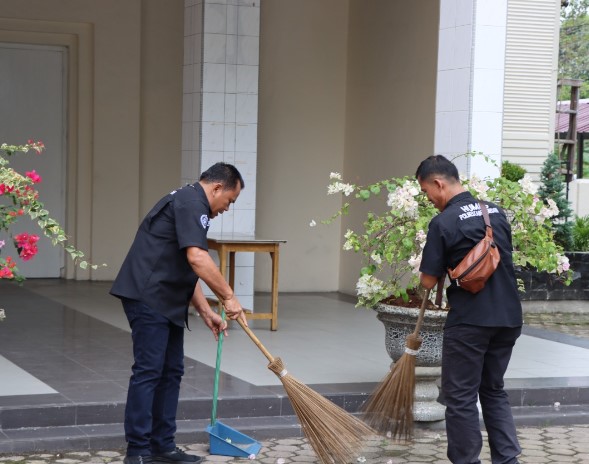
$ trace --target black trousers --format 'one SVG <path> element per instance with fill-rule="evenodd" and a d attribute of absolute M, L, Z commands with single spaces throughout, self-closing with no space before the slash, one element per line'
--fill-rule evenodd
<path fill-rule="evenodd" d="M 125 414 L 125 432 L 128 456 L 159 454 L 175 450 L 176 415 L 181 379 L 184 372 L 184 354 L 183 350 L 184 328 L 176 326 L 163 316 L 140 302 L 132 300 L 123 300 L 123 306 L 132 331 L 134 362 L 130 379 Z"/>
<path fill-rule="evenodd" d="M 515 426 L 507 394 L 504 390 L 504 375 L 508 365 L 515 342 L 521 333 L 521 328 L 483 327 L 467 325 L 459 325 L 444 329 L 442 364 L 442 395 L 446 408 L 446 425 L 448 444 L 447 458 L 454 464 L 479 464 L 482 441 L 477 404 L 477 395 L 480 401 L 493 464 L 515 464 L 521 451 L 517 438 Z"/>

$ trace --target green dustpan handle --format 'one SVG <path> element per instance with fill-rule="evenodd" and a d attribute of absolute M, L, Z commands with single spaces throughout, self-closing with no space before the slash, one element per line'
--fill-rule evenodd
<path fill-rule="evenodd" d="M 220 369 L 224 331 L 219 332 L 218 340 L 216 360 L 216 366 L 214 382 L 213 395 L 213 403 L 211 417 L 211 426 L 214 426 L 216 422 L 217 412 L 217 406 L 219 383 L 220 373 Z M 225 313 L 222 308 L 221 313 L 222 320 L 225 321 Z"/>

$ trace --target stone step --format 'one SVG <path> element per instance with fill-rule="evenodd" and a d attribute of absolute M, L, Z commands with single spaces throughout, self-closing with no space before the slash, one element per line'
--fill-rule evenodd
<path fill-rule="evenodd" d="M 0 432 L 0 453 L 51 452 L 78 450 L 121 450 L 125 448 L 123 423 L 73 426 L 61 426 L 13 429 Z M 517 426 L 545 426 L 589 424 L 589 405 L 567 405 L 556 408 L 548 406 L 518 407 L 513 408 L 514 418 Z M 258 441 L 276 438 L 302 437 L 303 434 L 296 416 L 268 416 L 258 417 L 223 419 L 224 424 Z M 202 419 L 200 420 L 178 420 L 177 443 L 185 445 L 210 442 L 206 428 L 210 421 Z M 436 432 L 444 430 L 444 421 L 428 423 L 415 423 L 416 431 Z M 481 418 L 481 427 L 485 427 Z"/>
<path fill-rule="evenodd" d="M 119 449 L 125 447 L 122 421 L 124 414 L 124 403 L 104 404 L 38 405 L 0 408 L 0 453 L 100 449 Z M 519 425 L 557 425 L 589 423 L 589 387 L 549 387 L 543 388 L 512 388 L 508 390 L 513 407 L 514 418 Z M 218 410 L 223 423 L 257 440 L 301 436 L 300 426 L 287 397 L 267 397 L 219 399 Z M 208 442 L 208 437 L 205 428 L 210 422 L 211 398 L 180 400 L 178 414 L 178 443 L 186 444 Z M 366 393 L 325 395 L 350 412 L 357 413 L 360 406 L 366 398 Z M 416 423 L 416 427 L 426 430 L 443 430 L 443 421 L 427 423 Z"/>

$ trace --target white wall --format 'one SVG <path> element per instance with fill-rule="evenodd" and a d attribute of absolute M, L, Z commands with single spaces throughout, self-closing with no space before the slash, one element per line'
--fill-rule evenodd
<path fill-rule="evenodd" d="M 3 41 L 69 46 L 68 90 L 67 217 L 65 227 L 74 244 L 81 248 L 92 261 L 109 265 L 93 273 L 69 267 L 67 277 L 102 279 L 114 278 L 133 238 L 139 221 L 158 198 L 179 184 L 182 82 L 182 48 L 183 0 L 134 0 L 0 0 L 0 36 Z"/>
<path fill-rule="evenodd" d="M 343 170 L 346 91 L 348 2 L 341 0 L 267 0 L 261 3 L 260 68 L 256 233 L 269 238 L 286 239 L 287 243 L 281 246 L 279 286 L 280 291 L 334 291 L 338 289 L 340 242 L 339 222 L 327 227 L 309 228 L 309 222 L 314 218 L 326 217 L 340 206 L 339 199 L 326 196 L 330 172 Z M 270 257 L 256 255 L 255 288 L 268 291 L 270 284 Z"/>

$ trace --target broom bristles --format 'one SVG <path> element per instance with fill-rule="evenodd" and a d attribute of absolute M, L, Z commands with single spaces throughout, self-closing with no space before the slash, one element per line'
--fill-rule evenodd
<path fill-rule="evenodd" d="M 267 367 L 278 375 L 282 382 L 293 408 L 299 419 L 302 429 L 315 453 L 323 464 L 346 464 L 352 461 L 357 454 L 362 448 L 365 439 L 376 434 L 373 429 L 335 404 L 285 372 L 283 363 L 280 358 L 275 358 Z"/>
<path fill-rule="evenodd" d="M 415 369 L 416 355 L 405 352 L 372 393 L 363 407 L 364 419 L 373 429 L 382 434 L 391 434 L 392 438 L 408 440 L 413 436 L 413 411 L 415 387 Z M 421 344 L 421 339 L 417 338 L 411 334 L 406 339 L 407 348 L 417 351 Z"/>

